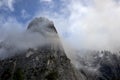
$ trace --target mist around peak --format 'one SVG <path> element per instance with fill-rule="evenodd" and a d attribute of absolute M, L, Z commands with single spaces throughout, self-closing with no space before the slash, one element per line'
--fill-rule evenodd
<path fill-rule="evenodd" d="M 21 54 L 22 52 L 20 53 L 20 51 L 24 51 L 30 48 L 34 48 L 32 49 L 39 47 L 50 45 L 55 45 L 57 50 L 57 46 L 60 45 L 59 40 L 59 38 L 56 30 L 54 25 L 52 21 L 51 21 L 46 18 L 40 17 L 41 18 L 36 18 L 32 21 L 30 23 L 26 30 L 25 27 L 21 26 L 22 25 L 18 26 L 18 24 L 12 25 L 14 26 L 8 25 L 4 25 L 0 28 L 2 29 L 0 32 L 4 34 L 2 36 L 1 34 L 0 43 L 0 58 L 2 59 L 16 55 L 16 54 Z M 7 24 L 12 24 L 12 22 L 7 23 L 6 21 Z M 10 26 L 10 30 L 9 28 Z"/>

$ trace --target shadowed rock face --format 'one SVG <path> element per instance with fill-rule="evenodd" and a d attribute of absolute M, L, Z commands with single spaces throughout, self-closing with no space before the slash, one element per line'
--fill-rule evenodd
<path fill-rule="evenodd" d="M 34 32 L 40 32 L 42 34 L 49 33 L 47 32 L 52 33 L 50 32 L 55 33 L 53 32 L 57 33 L 57 30 L 56 30 L 54 25 L 53 22 L 44 17 L 39 17 L 41 18 L 36 18 L 31 22 L 29 23 L 31 24 L 29 24 L 27 29 Z"/>
<path fill-rule="evenodd" d="M 19 55 L 15 56 L 12 58 L 7 59 L 0 61 L 0 72 L 1 70 L 0 75 L 0 80 L 78 80 L 77 77 L 76 72 L 74 68 L 71 64 L 69 59 L 65 56 L 67 55 L 62 55 L 60 54 L 65 54 L 64 51 L 49 49 L 51 48 L 38 48 L 38 50 L 32 49 L 30 49 L 25 52 L 24 51 L 24 55 Z"/>
<path fill-rule="evenodd" d="M 114 54 L 108 51 L 101 51 L 103 52 L 98 52 L 92 53 L 94 54 L 89 56 L 93 57 L 88 61 L 84 59 L 81 59 L 79 56 L 79 60 L 80 64 L 84 67 L 81 67 L 79 70 L 82 77 L 81 80 L 120 80 L 120 56 L 118 52 L 118 54 Z M 90 61 L 91 60 L 93 61 Z"/>
<path fill-rule="evenodd" d="M 24 51 L 18 52 L 15 53 L 23 53 L 14 56 L 10 58 L 5 59 L 0 61 L 0 80 L 79 80 L 78 75 L 77 77 L 77 72 L 73 66 L 72 65 L 70 61 L 67 57 L 63 49 L 58 48 L 58 49 L 53 48 L 54 45 L 51 44 L 51 45 L 35 48 L 30 48 Z M 40 17 L 42 18 L 37 18 L 32 21 L 29 25 L 27 29 L 28 31 L 37 32 L 46 36 L 51 37 L 48 33 L 57 33 L 57 32 L 54 26 L 53 22 L 49 21 L 48 19 L 44 18 Z M 48 32 L 43 32 L 46 31 Z"/>

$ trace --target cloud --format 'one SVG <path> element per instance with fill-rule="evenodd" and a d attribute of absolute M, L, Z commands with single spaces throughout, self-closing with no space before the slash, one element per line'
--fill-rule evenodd
<path fill-rule="evenodd" d="M 49 2 L 47 3 L 54 1 L 52 0 L 40 0 L 40 2 Z"/>
<path fill-rule="evenodd" d="M 90 49 L 105 50 L 103 49 L 112 50 L 116 50 L 120 48 L 120 44 L 119 31 L 120 27 L 119 26 L 120 14 L 119 16 L 120 9 L 120 5 L 118 5 L 115 1 L 111 0 L 92 0 L 92 2 L 93 4 L 89 6 L 90 5 L 86 6 L 82 5 L 80 1 L 78 0 L 75 1 L 77 2 L 72 2 L 69 7 L 70 11 L 71 14 L 69 18 L 69 23 L 70 21 L 71 26 L 70 26 L 72 34 L 74 34 L 74 40 L 80 40 L 76 42 L 80 44 L 76 47 Z M 72 39 L 72 36 L 71 37 Z"/>
<path fill-rule="evenodd" d="M 9 18 L 4 20 L 4 17 L 0 17 L 2 18 L 0 21 L 1 25 L 0 23 L 0 34 L 1 38 L 0 36 L 0 41 L 3 41 L 5 37 L 9 36 L 8 35 L 14 34 L 14 32 L 19 33 L 25 30 L 25 26 L 23 29 L 22 25 L 23 27 L 23 24 L 18 22 L 15 18 L 11 17 L 7 17 Z M 9 33 L 10 33 L 11 34 L 9 34 Z"/>
<path fill-rule="evenodd" d="M 10 11 L 14 11 L 13 3 L 14 5 L 15 1 L 13 0 L 0 0 L 0 8 L 7 9 L 7 7 Z"/>
<path fill-rule="evenodd" d="M 28 13 L 24 8 L 21 12 L 21 17 L 25 19 L 29 18 L 30 17 L 30 13 L 29 15 Z"/>
<path fill-rule="evenodd" d="M 68 1 L 61 0 L 62 3 L 61 4 L 60 8 L 56 12 L 49 10 L 45 9 L 47 10 L 43 12 L 38 12 L 36 13 L 40 16 L 45 16 L 53 20 L 62 38 L 68 42 L 73 46 L 78 49 L 82 49 L 99 50 L 110 50 L 114 51 L 119 50 L 120 46 L 119 29 L 120 29 L 119 24 L 120 26 L 119 20 L 120 22 L 120 7 L 119 3 L 114 0 L 89 0 L 91 1 L 85 0 L 66 0 Z M 58 4 L 54 4 L 54 6 L 56 5 Z M 65 36 L 67 33 L 67 37 Z M 54 11 L 54 8 L 53 9 Z"/>

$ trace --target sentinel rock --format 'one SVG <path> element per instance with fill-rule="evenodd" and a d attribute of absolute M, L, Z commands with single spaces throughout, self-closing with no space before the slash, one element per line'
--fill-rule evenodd
<path fill-rule="evenodd" d="M 60 41 L 58 41 L 55 43 L 52 42 L 54 42 L 53 39 L 56 40 L 56 39 L 59 40 L 58 34 L 57 31 L 54 26 L 53 22 L 45 18 L 41 17 L 39 18 L 35 18 L 29 25 L 27 29 L 28 32 L 37 33 L 44 37 L 46 39 L 51 41 L 50 44 L 47 44 L 43 46 L 40 46 L 33 48 L 30 47 L 22 51 L 16 51 L 17 54 L 11 57 L 6 58 L 1 60 L 0 63 L 0 80 L 79 80 L 77 73 L 78 73 L 75 69 L 71 63 L 69 58 L 66 55 L 63 48 L 60 48 L 63 46 L 55 47 L 57 43 L 58 46 L 58 44 L 61 44 Z M 10 47 L 9 49 L 11 49 Z"/>
<path fill-rule="evenodd" d="M 44 33 L 50 32 L 55 33 L 53 32 L 57 33 L 57 30 L 56 30 L 54 25 L 53 22 L 44 17 L 39 17 L 41 18 L 36 18 L 29 24 L 27 29 L 32 31 L 35 32 L 40 32 L 46 34 Z"/>

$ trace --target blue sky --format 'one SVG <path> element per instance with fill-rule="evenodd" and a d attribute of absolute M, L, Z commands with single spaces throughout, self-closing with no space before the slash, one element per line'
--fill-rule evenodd
<path fill-rule="evenodd" d="M 30 20 L 35 16 L 38 11 L 42 13 L 45 11 L 50 11 L 59 13 L 60 8 L 59 10 L 60 7 L 61 9 L 61 3 L 62 5 L 61 1 L 57 0 L 51 1 L 53 0 L 6 0 L 6 2 L 3 1 L 5 0 L 1 0 L 1 4 L 2 2 L 3 4 L 0 8 L 0 15 L 4 16 L 5 20 L 6 19 L 9 17 L 13 17 L 17 19 L 17 21 L 24 23 L 25 23 Z M 8 5 L 11 4 L 11 6 Z M 12 5 L 12 9 L 11 7 Z"/>

